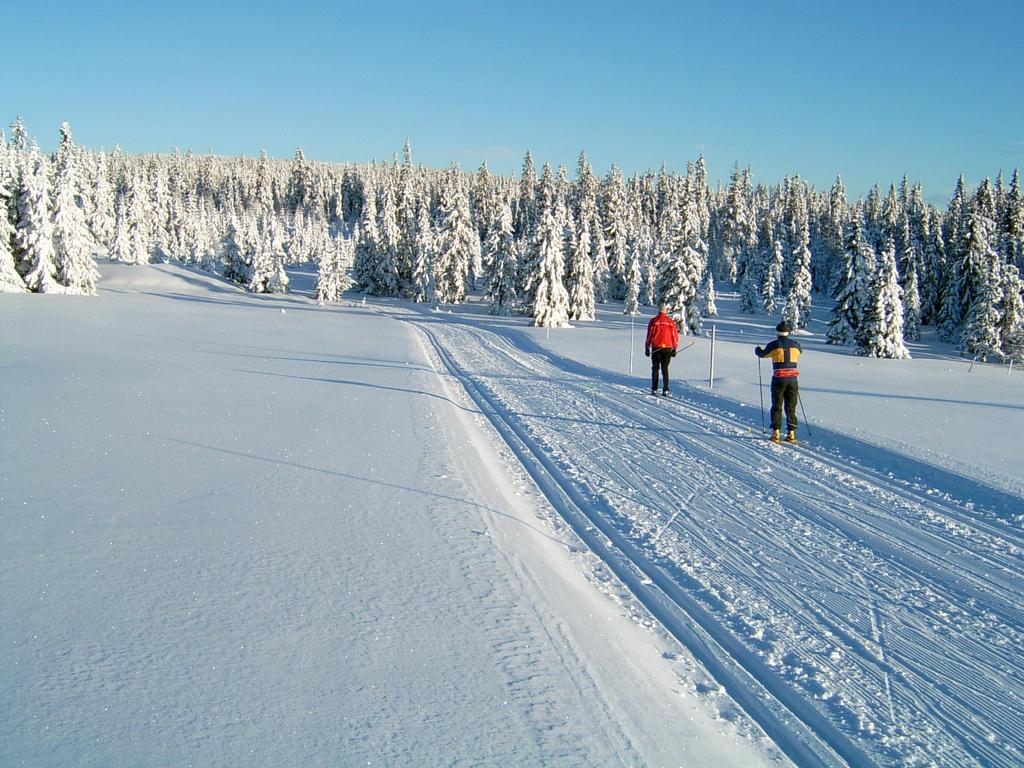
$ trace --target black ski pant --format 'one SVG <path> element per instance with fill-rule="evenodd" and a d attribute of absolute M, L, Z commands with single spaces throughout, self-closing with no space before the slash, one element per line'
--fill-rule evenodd
<path fill-rule="evenodd" d="M 771 384 L 771 429 L 781 431 L 783 408 L 785 408 L 787 429 L 795 431 L 798 425 L 797 410 L 799 395 L 798 378 L 794 378 L 773 377 Z"/>
<path fill-rule="evenodd" d="M 669 389 L 669 365 L 673 355 L 673 350 L 666 348 L 653 350 L 651 354 L 652 368 L 652 390 L 657 390 L 659 382 L 659 369 L 663 380 L 663 391 L 667 392 Z"/>

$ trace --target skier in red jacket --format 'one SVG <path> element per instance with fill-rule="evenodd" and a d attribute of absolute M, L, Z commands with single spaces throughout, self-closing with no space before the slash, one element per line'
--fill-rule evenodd
<path fill-rule="evenodd" d="M 669 392 L 669 362 L 676 355 L 678 347 L 678 328 L 674 320 L 667 315 L 667 305 L 661 304 L 659 308 L 659 313 L 649 322 L 645 346 L 645 355 L 652 359 L 652 384 L 651 395 L 657 394 L 659 379 L 659 368 L 663 379 L 662 395 L 668 396 Z"/>

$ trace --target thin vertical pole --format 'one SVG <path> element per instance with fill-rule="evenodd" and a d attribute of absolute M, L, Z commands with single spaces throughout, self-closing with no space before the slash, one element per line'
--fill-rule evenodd
<path fill-rule="evenodd" d="M 634 341 L 635 313 L 631 313 L 631 325 L 630 342 L 629 365 L 629 371 L 632 376 L 633 373 Z"/>
<path fill-rule="evenodd" d="M 717 326 L 713 324 L 712 326 L 711 343 L 710 365 L 709 380 L 709 388 L 713 388 L 714 373 L 715 357 L 716 335 Z"/>

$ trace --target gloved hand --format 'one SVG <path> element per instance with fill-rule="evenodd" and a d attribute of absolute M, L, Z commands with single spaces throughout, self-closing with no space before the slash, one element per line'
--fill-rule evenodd
<path fill-rule="evenodd" d="M 756 356 L 760 357 L 763 355 L 764 351 L 762 347 L 758 345 L 758 346 L 755 347 L 755 352 Z"/>
<path fill-rule="evenodd" d="M 677 352 L 676 348 L 675 350 L 674 348 L 671 352 L 670 356 L 673 358 L 676 356 Z"/>
<path fill-rule="evenodd" d="M 650 357 L 650 353 L 651 354 L 649 349 L 645 349 L 645 357 Z"/>

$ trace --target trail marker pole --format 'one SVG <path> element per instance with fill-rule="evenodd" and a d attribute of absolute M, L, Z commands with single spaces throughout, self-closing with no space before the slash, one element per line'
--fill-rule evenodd
<path fill-rule="evenodd" d="M 632 376 L 633 372 L 634 343 L 635 314 L 631 313 L 631 325 L 630 342 L 629 365 L 629 371 Z"/>
<path fill-rule="evenodd" d="M 713 390 L 713 388 L 715 357 L 716 332 L 717 328 L 717 325 L 712 325 L 710 361 L 709 382 L 709 388 Z"/>

